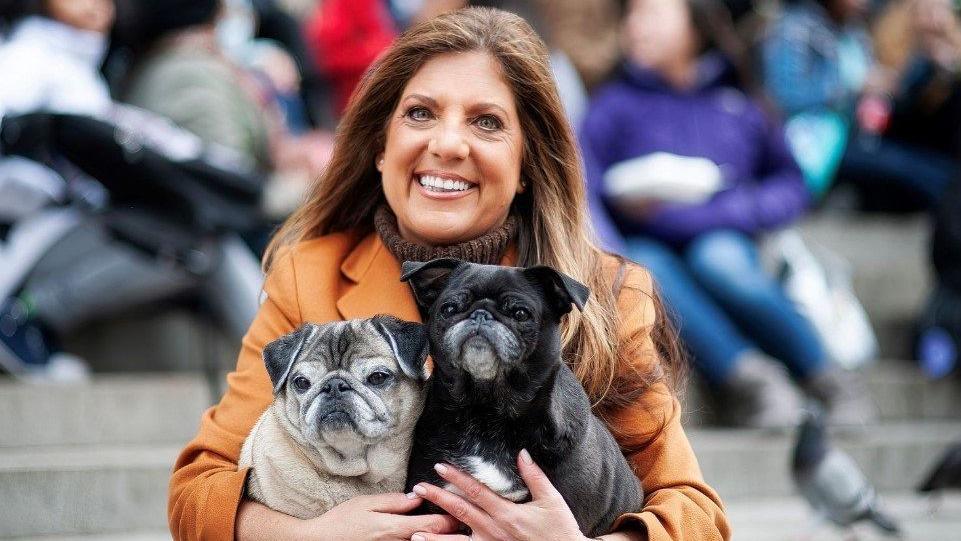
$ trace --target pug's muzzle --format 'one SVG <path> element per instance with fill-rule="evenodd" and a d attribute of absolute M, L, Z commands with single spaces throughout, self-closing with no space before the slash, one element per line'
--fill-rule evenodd
<path fill-rule="evenodd" d="M 391 426 L 391 417 L 381 401 L 358 381 L 348 376 L 340 375 L 332 375 L 319 385 L 316 395 L 310 402 L 305 416 L 311 431 L 326 441 L 343 438 L 346 432 L 352 432 L 365 440 L 375 440 L 385 435 Z"/>
<path fill-rule="evenodd" d="M 447 356 L 458 363 L 460 368 L 466 371 L 477 380 L 486 381 L 492 380 L 496 377 L 499 367 L 512 365 L 520 359 L 522 352 L 521 341 L 510 328 L 499 322 L 487 309 L 475 309 L 467 318 L 456 323 L 445 331 L 443 343 Z"/>

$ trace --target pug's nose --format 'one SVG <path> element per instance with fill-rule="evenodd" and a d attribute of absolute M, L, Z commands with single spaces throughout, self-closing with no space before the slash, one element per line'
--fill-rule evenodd
<path fill-rule="evenodd" d="M 351 385 L 346 380 L 339 378 L 331 378 L 321 387 L 321 394 L 338 393 L 342 393 L 352 389 Z"/>
<path fill-rule="evenodd" d="M 473 321 L 477 323 L 481 323 L 488 322 L 493 320 L 493 316 L 488 310 L 484 309 L 478 309 L 471 313 L 470 317 Z"/>

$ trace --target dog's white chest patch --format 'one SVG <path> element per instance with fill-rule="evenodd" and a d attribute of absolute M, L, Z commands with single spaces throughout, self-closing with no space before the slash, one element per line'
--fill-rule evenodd
<path fill-rule="evenodd" d="M 512 478 L 498 467 L 478 456 L 469 456 L 464 459 L 463 464 L 464 469 L 476 479 L 507 499 L 517 502 L 526 499 L 529 493 L 527 489 L 516 484 Z M 462 496 L 462 492 L 452 485 L 448 484 L 445 488 L 450 491 Z"/>

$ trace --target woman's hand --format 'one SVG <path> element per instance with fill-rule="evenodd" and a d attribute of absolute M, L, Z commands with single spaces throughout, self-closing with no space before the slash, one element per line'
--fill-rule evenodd
<path fill-rule="evenodd" d="M 321 539 L 333 541 L 373 540 L 408 540 L 417 532 L 429 532 L 433 535 L 449 534 L 458 530 L 459 523 L 450 516 L 437 514 L 408 516 L 404 514 L 410 512 L 421 504 L 423 500 L 413 495 L 391 493 L 356 497 L 338 505 L 316 519 L 309 520 L 305 526 L 305 539 Z"/>
<path fill-rule="evenodd" d="M 530 492 L 532 500 L 528 503 L 518 504 L 505 499 L 469 475 L 449 465 L 436 465 L 439 475 L 466 496 L 462 497 L 427 483 L 420 483 L 414 487 L 414 493 L 434 503 L 471 528 L 472 535 L 448 535 L 419 531 L 412 537 L 411 541 L 462 541 L 515 540 L 520 541 L 549 539 L 558 540 L 584 540 L 575 518 L 561 495 L 538 466 L 534 463 L 526 450 L 522 450 L 517 461 L 519 472 Z"/>
<path fill-rule="evenodd" d="M 397 494 L 382 494 L 355 497 L 333 508 L 315 519 L 301 520 L 271 509 L 257 502 L 251 501 L 242 502 L 238 511 L 235 537 L 239 541 L 251 541 L 285 539 L 294 540 L 324 540 L 339 541 L 408 540 L 414 533 L 427 531 L 433 534 L 445 534 L 457 531 L 459 523 L 448 515 L 404 516 L 423 502 L 420 497 Z"/>

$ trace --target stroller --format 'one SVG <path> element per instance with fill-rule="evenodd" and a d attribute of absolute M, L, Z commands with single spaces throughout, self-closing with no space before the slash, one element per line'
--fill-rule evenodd
<path fill-rule="evenodd" d="M 220 324 L 230 339 L 240 341 L 258 309 L 262 275 L 257 257 L 242 241 L 241 234 L 266 228 L 259 207 L 264 180 L 243 157 L 223 148 L 210 145 L 159 116 L 127 106 L 116 106 L 103 118 L 53 113 L 37 113 L 0 118 L 0 165 L 0 209 L 0 302 L 26 290 L 49 328 L 62 332 L 92 317 L 101 317 L 190 293 L 206 313 Z M 29 373 L 12 350 L 0 343 L 0 368 L 18 377 Z"/>

